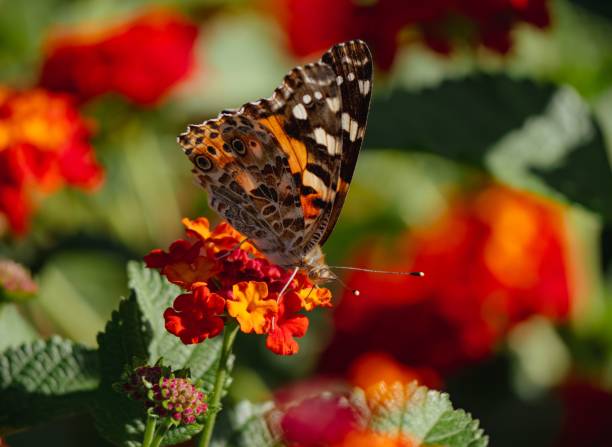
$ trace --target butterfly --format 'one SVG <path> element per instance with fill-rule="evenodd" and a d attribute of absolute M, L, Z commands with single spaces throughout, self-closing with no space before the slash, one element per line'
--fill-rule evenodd
<path fill-rule="evenodd" d="M 372 89 L 372 55 L 364 41 L 354 40 L 335 45 L 316 62 L 293 68 L 274 91 L 271 97 L 246 104 L 236 110 L 224 110 L 215 118 L 196 125 L 189 125 L 187 131 L 179 136 L 178 141 L 194 166 L 192 171 L 198 181 L 207 191 L 210 206 L 240 232 L 272 262 L 284 268 L 303 269 L 316 285 L 337 278 L 326 264 L 321 248 L 330 235 L 337 221 L 349 189 L 365 131 Z"/>

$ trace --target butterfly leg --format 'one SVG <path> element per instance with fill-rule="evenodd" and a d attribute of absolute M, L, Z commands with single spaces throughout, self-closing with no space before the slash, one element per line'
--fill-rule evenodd
<path fill-rule="evenodd" d="M 225 253 L 217 257 L 216 259 L 219 260 L 223 259 L 227 257 L 232 254 L 235 250 L 239 249 L 244 243 L 248 241 L 248 238 L 246 238 L 244 239 L 233 247 L 231 249 Z"/>

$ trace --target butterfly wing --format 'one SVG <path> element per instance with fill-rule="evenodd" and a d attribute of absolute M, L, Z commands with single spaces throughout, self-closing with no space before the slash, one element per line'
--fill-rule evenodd
<path fill-rule="evenodd" d="M 363 41 L 356 40 L 339 44 L 330 49 L 319 62 L 296 68 L 289 73 L 270 99 L 244 106 L 245 112 L 259 120 L 274 132 L 279 141 L 289 138 L 290 143 L 280 144 L 290 159 L 298 158 L 299 163 L 289 163 L 299 191 L 304 221 L 304 244 L 300 249 L 303 256 L 316 245 L 322 245 L 327 239 L 335 226 L 349 189 L 365 130 L 372 89 L 372 58 L 367 46 Z"/>
<path fill-rule="evenodd" d="M 341 160 L 340 175 L 338 179 L 335 198 L 328 221 L 325 226 L 322 237 L 318 242 L 322 246 L 332 232 L 337 221 L 348 192 L 365 132 L 371 96 L 373 71 L 372 57 L 368 47 L 363 41 L 355 40 L 336 45 L 323 55 L 322 61 L 331 66 L 336 75 L 336 79 L 340 89 L 341 99 L 340 121 L 341 125 Z"/>
<path fill-rule="evenodd" d="M 179 137 L 179 141 L 195 166 L 194 172 L 199 181 L 208 191 L 210 205 L 248 238 L 275 263 L 286 266 L 299 265 L 306 254 L 315 246 L 323 243 L 333 228 L 347 193 L 364 132 L 371 87 L 371 58 L 365 43 L 354 41 L 335 46 L 316 63 L 294 68 L 269 98 L 246 104 L 240 110 L 223 112 L 215 119 L 193 126 Z"/>
<path fill-rule="evenodd" d="M 268 129 L 249 117 L 234 111 L 221 112 L 217 118 L 198 125 L 191 125 L 186 133 L 179 135 L 179 141 L 194 165 L 193 172 L 197 180 L 208 192 L 209 205 L 222 216 L 235 228 L 242 233 L 274 262 L 281 265 L 291 265 L 296 259 L 287 259 L 287 245 L 295 244 L 299 245 L 305 228 L 299 200 L 299 190 L 296 186 L 288 164 L 289 160 L 279 148 L 279 143 Z"/>

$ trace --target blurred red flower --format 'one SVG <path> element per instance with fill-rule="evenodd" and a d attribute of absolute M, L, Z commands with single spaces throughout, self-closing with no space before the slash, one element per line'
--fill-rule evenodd
<path fill-rule="evenodd" d="M 178 14 L 166 11 L 156 11 L 147 13 L 120 25 L 98 30 L 75 31 L 53 39 L 49 42 L 40 80 L 41 85 L 52 90 L 69 92 L 84 101 L 109 92 L 117 93 L 140 105 L 151 105 L 156 103 L 169 92 L 172 87 L 186 76 L 194 64 L 194 45 L 198 32 L 197 26 Z"/>
<path fill-rule="evenodd" d="M 102 183 L 103 171 L 94 158 L 93 149 L 88 140 L 90 132 L 87 124 L 81 116 L 69 97 L 37 89 L 19 92 L 0 87 L 0 215 L 4 216 L 13 232 L 19 234 L 26 232 L 33 206 L 33 199 L 67 184 L 90 190 Z"/>
<path fill-rule="evenodd" d="M 425 2 L 414 0 L 382 0 L 372 1 L 340 0 L 332 2 L 321 0 L 272 0 L 287 34 L 291 50 L 298 56 L 302 57 L 323 51 L 335 43 L 355 38 L 366 40 L 372 47 L 376 61 L 380 67 L 387 69 L 392 65 L 400 42 L 406 40 L 401 32 L 412 26 L 423 42 L 435 51 L 446 54 L 452 51 L 454 41 L 462 40 L 472 45 L 480 44 L 498 53 L 507 53 L 512 47 L 511 30 L 520 21 L 542 28 L 548 27 L 550 21 L 547 0 L 432 0 Z"/>
<path fill-rule="evenodd" d="M 184 344 L 198 343 L 221 332 L 226 319 L 234 318 L 244 333 L 263 334 L 267 336 L 266 347 L 278 355 L 291 355 L 298 352 L 299 346 L 295 339 L 304 336 L 308 327 L 308 318 L 299 311 L 309 311 L 317 307 L 331 307 L 331 291 L 323 288 L 316 289 L 305 273 L 300 272 L 289 282 L 291 273 L 269 262 L 238 232 L 224 221 L 211 230 L 207 219 L 199 218 L 194 220 L 183 219 L 188 240 L 178 240 L 171 244 L 168 252 L 156 248 L 144 257 L 147 267 L 157 269 L 171 282 L 178 285 L 188 292 L 177 297 L 172 308 L 167 309 L 164 315 L 167 330 L 180 338 Z M 280 294 L 286 285 L 285 293 Z"/>
<path fill-rule="evenodd" d="M 560 207 L 531 195 L 500 186 L 491 186 L 453 204 L 450 210 L 435 225 L 414 232 L 398 243 L 398 252 L 390 256 L 388 247 L 378 253 L 375 248 L 365 248 L 360 255 L 363 265 L 379 265 L 379 255 L 398 260 L 381 266 L 388 270 L 423 270 L 427 275 L 420 279 L 360 272 L 352 274 L 347 280 L 349 287 L 362 291 L 360 299 L 347 292 L 334 314 L 335 334 L 321 361 L 322 371 L 345 374 L 347 366 L 365 352 L 383 352 L 412 367 L 430 367 L 442 373 L 447 373 L 463 365 L 485 358 L 514 325 L 532 315 L 542 315 L 558 321 L 566 318 L 570 310 L 571 273 L 566 248 L 563 214 Z"/>
<path fill-rule="evenodd" d="M 571 447 L 578 446 L 603 447 L 609 446 L 612 435 L 612 427 L 609 422 L 612 418 L 612 392 L 587 381 L 575 379 L 563 385 L 559 391 L 564 410 L 564 414 L 561 432 L 556 447 Z"/>
<path fill-rule="evenodd" d="M 345 383 L 319 378 L 298 382 L 285 387 L 275 393 L 274 406 L 265 416 L 271 431 L 289 447 L 416 447 L 423 444 L 420 440 L 412 437 L 401 430 L 389 432 L 381 425 L 372 424 L 373 413 L 392 412 L 386 405 L 398 399 L 405 403 L 407 412 L 419 399 L 409 401 L 411 393 L 417 389 L 417 384 L 404 384 L 400 382 L 380 382 L 370 385 L 368 389 L 357 392 Z"/>
<path fill-rule="evenodd" d="M 308 447 L 331 446 L 341 443 L 350 432 L 357 431 L 359 424 L 359 415 L 357 409 L 353 407 L 347 398 L 338 394 L 324 393 L 317 396 L 306 398 L 288 407 L 284 412 L 280 424 L 284 440 L 291 446 Z"/>

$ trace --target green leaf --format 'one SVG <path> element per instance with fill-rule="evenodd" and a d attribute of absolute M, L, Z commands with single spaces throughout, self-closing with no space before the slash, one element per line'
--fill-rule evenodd
<path fill-rule="evenodd" d="M 192 378 L 202 380 L 205 393 L 209 393 L 213 387 L 215 374 L 219 361 L 222 339 L 218 337 L 196 345 L 183 345 L 179 339 L 165 330 L 163 316 L 164 310 L 172 305 L 174 298 L 182 292 L 179 288 L 169 283 L 155 271 L 145 268 L 142 263 L 133 262 L 128 265 L 129 286 L 132 290 L 131 296 L 120 303 L 119 310 L 114 313 L 104 332 L 98 336 L 102 381 L 99 395 L 96 401 L 95 419 L 98 429 L 108 440 L 118 445 L 130 447 L 139 446 L 143 436 L 146 416 L 143 406 L 114 391 L 111 385 L 119 381 L 126 366 L 132 364 L 136 358 L 153 365 L 158 359 L 163 358 L 163 363 L 175 369 L 190 368 Z M 172 428 L 164 441 L 169 445 L 186 441 L 203 429 L 200 425 L 195 424 L 188 427 Z"/>
<path fill-rule="evenodd" d="M 0 357 L 0 432 L 9 432 L 15 429 L 23 428 L 68 414 L 86 410 L 99 381 L 97 352 L 73 342 L 55 336 L 46 341 L 40 340 L 4 351 Z"/>
<path fill-rule="evenodd" d="M 612 201 L 607 197 L 612 189 L 612 172 L 601 130 L 589 108 L 573 89 L 525 80 L 516 80 L 504 75 L 474 75 L 463 79 L 447 81 L 436 87 L 416 92 L 396 91 L 387 97 L 376 100 L 373 104 L 366 142 L 368 147 L 417 150 L 429 152 L 486 169 L 499 178 L 520 187 L 542 190 L 552 190 L 612 220 Z"/>
<path fill-rule="evenodd" d="M 242 401 L 237 404 L 230 414 L 230 423 L 232 431 L 224 445 L 235 447 L 276 447 L 284 445 L 271 431 L 264 417 L 265 414 L 274 408 L 274 404 L 271 402 L 260 404 L 254 404 L 247 401 Z"/>
<path fill-rule="evenodd" d="M 0 303 L 0 352 L 12 347 L 16 347 L 24 343 L 34 342 L 38 337 L 37 332 L 32 326 L 21 314 L 16 304 L 9 303 L 3 304 Z"/>
<path fill-rule="evenodd" d="M 462 410 L 454 410 L 447 394 L 425 388 L 419 387 L 414 382 L 407 385 L 396 383 L 389 385 L 380 383 L 377 390 L 368 396 L 368 406 L 371 412 L 368 426 L 372 431 L 398 439 L 408 439 L 426 445 L 457 447 L 485 447 L 488 443 L 488 439 L 478 425 L 478 421 L 472 419 L 470 415 Z"/>

